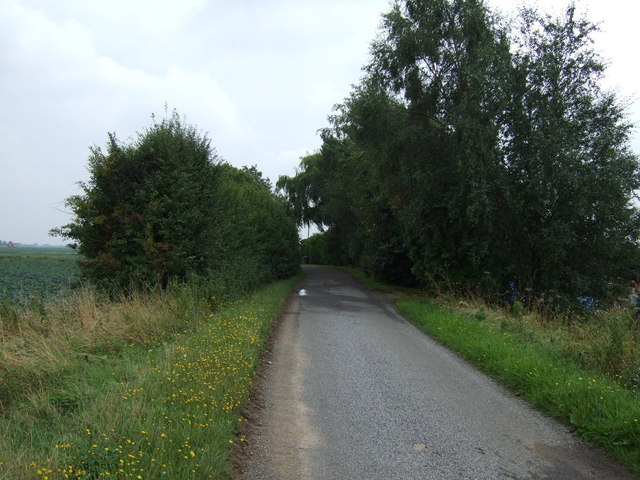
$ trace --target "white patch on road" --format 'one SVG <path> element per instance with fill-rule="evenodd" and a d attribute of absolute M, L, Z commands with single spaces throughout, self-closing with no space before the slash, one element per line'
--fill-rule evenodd
<path fill-rule="evenodd" d="M 301 289 L 299 292 L 300 297 L 301 296 L 305 296 L 307 295 L 307 291 L 305 289 Z"/>
<path fill-rule="evenodd" d="M 426 450 L 427 447 L 426 444 L 422 443 L 417 443 L 412 445 L 412 449 L 417 452 L 422 453 Z"/>

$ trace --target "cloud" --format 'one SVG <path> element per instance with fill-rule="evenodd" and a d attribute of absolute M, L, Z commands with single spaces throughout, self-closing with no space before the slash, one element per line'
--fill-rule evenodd
<path fill-rule="evenodd" d="M 73 19 L 54 21 L 41 10 L 10 1 L 0 7 L 0 64 L 4 73 L 0 78 L 0 99 L 5 115 L 0 142 L 0 188 L 4 202 L 0 209 L 4 227 L 19 232 L 30 222 L 41 225 L 38 241 L 43 242 L 48 229 L 68 221 L 68 215 L 61 212 L 63 199 L 76 192 L 75 182 L 86 179 L 87 173 L 85 167 L 89 147 L 106 141 L 107 132 L 114 131 L 125 140 L 151 123 L 151 113 L 161 116 L 164 103 L 186 115 L 188 122 L 215 132 L 219 137 L 238 142 L 252 130 L 242 122 L 236 105 L 220 82 L 209 72 L 192 70 L 179 65 L 167 65 L 163 72 L 155 73 L 126 66 L 117 59 L 98 53 L 93 32 Z M 28 241 L 28 238 L 11 236 L 17 241 Z"/>

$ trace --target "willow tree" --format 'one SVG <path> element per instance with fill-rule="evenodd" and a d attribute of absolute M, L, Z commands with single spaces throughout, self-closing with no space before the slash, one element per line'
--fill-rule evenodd
<path fill-rule="evenodd" d="M 410 122 L 421 127 L 412 140 L 412 151 L 403 153 L 396 161 L 400 163 L 398 184 L 405 197 L 398 215 L 404 225 L 415 273 L 422 280 L 445 276 L 460 285 L 480 277 L 485 270 L 494 269 L 495 252 L 499 247 L 497 220 L 501 208 L 502 176 L 500 149 L 501 130 L 500 119 L 506 100 L 505 83 L 511 63 L 507 35 L 480 0 L 408 0 L 397 4 L 384 16 L 383 35 L 372 46 L 373 59 L 368 69 L 371 76 L 404 102 Z"/>
<path fill-rule="evenodd" d="M 510 275 L 535 291 L 557 291 L 570 298 L 580 295 L 592 295 L 604 298 L 615 296 L 617 289 L 633 276 L 638 263 L 637 250 L 638 225 L 637 211 L 632 202 L 634 192 L 640 187 L 637 159 L 629 149 L 630 122 L 626 121 L 624 109 L 614 93 L 601 88 L 601 81 L 606 67 L 593 48 L 593 34 L 598 28 L 577 14 L 572 4 L 559 18 L 541 15 L 531 10 L 522 10 L 514 41 L 516 46 L 509 89 L 511 96 L 505 119 L 506 130 L 504 146 L 505 164 L 509 177 L 509 243 L 505 245 L 505 255 L 510 260 L 506 267 Z"/>

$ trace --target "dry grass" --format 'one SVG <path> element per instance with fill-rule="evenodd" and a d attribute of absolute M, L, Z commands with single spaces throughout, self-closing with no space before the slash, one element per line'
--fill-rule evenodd
<path fill-rule="evenodd" d="M 20 392 L 11 397 L 13 404 L 0 415 L 0 479 L 129 478 L 226 478 L 228 453 L 235 440 L 235 431 L 243 421 L 241 409 L 252 388 L 254 372 L 271 325 L 299 277 L 265 286 L 252 294 L 216 305 L 217 309 L 205 309 L 211 302 L 193 285 L 151 295 L 135 295 L 115 301 L 101 301 L 90 291 L 81 292 L 73 301 L 48 308 L 49 324 L 43 325 L 37 317 L 21 311 L 22 326 L 4 330 L 3 343 L 13 349 L 5 354 L 0 391 Z M 25 342 L 32 346 L 22 353 L 18 345 Z"/>
<path fill-rule="evenodd" d="M 155 342 L 171 332 L 184 327 L 189 318 L 189 311 L 197 307 L 185 308 L 184 297 L 178 288 L 171 292 L 136 293 L 113 300 L 100 299 L 94 289 L 84 288 L 69 298 L 54 300 L 45 305 L 39 303 L 28 307 L 4 304 L 0 312 L 0 412 L 7 409 L 18 398 L 35 390 L 43 378 L 70 368 L 79 362 L 106 362 L 109 354 L 117 352 L 125 345 Z"/>
<path fill-rule="evenodd" d="M 431 301 L 445 310 L 494 325 L 496 329 L 517 335 L 521 339 L 543 346 L 588 370 L 608 375 L 622 385 L 636 389 L 640 388 L 640 322 L 631 309 L 618 308 L 605 311 L 586 314 L 569 321 L 565 318 L 552 318 L 534 310 L 523 310 L 514 313 L 513 308 L 489 306 L 477 297 L 458 299 L 443 297 Z"/>

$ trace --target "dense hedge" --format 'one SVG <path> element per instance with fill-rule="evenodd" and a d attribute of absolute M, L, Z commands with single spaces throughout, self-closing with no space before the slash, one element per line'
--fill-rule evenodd
<path fill-rule="evenodd" d="M 75 215 L 72 222 L 52 232 L 73 241 L 73 245 L 83 257 L 81 268 L 85 277 L 98 284 L 121 288 L 159 286 L 165 287 L 172 281 L 180 281 L 196 276 L 246 287 L 289 276 L 299 268 L 299 241 L 295 222 L 282 200 L 273 193 L 269 184 L 254 167 L 238 169 L 222 161 L 211 146 L 209 139 L 194 127 L 186 125 L 175 112 L 170 118 L 154 124 L 129 144 L 123 144 L 111 133 L 105 152 L 97 147 L 92 149 L 89 161 L 90 181 L 81 184 L 84 193 L 67 198 L 67 205 Z"/>

